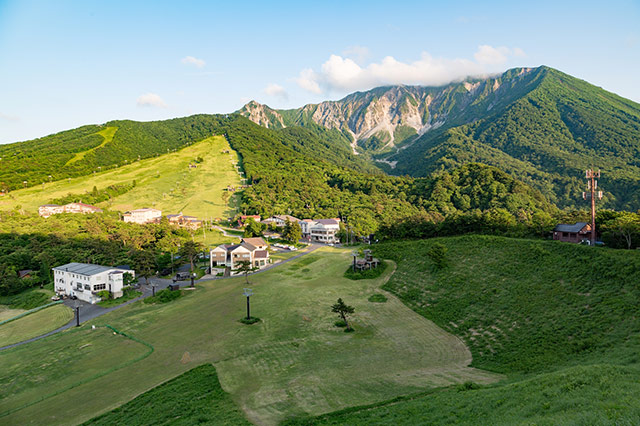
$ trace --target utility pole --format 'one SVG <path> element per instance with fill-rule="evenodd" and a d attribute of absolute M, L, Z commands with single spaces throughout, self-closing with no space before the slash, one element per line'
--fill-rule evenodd
<path fill-rule="evenodd" d="M 583 199 L 587 199 L 590 198 L 591 204 L 591 245 L 595 247 L 596 240 L 595 217 L 595 206 L 596 196 L 600 201 L 603 196 L 603 191 L 596 191 L 598 184 L 597 178 L 600 178 L 600 170 L 586 169 L 585 176 L 587 180 L 587 188 L 590 192 L 583 192 Z"/>
<path fill-rule="evenodd" d="M 253 295 L 253 291 L 252 290 L 248 288 L 244 288 L 243 295 L 246 296 L 247 303 L 246 304 L 247 310 L 247 314 L 246 319 L 249 320 L 251 319 L 250 314 L 250 296 Z"/>

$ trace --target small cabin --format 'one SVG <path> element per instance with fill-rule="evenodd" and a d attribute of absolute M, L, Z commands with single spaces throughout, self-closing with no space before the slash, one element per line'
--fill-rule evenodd
<path fill-rule="evenodd" d="M 591 224 L 584 222 L 578 222 L 575 224 L 560 224 L 555 227 L 553 231 L 553 239 L 556 240 L 565 242 L 580 243 L 586 240 L 590 240 L 591 230 Z"/>

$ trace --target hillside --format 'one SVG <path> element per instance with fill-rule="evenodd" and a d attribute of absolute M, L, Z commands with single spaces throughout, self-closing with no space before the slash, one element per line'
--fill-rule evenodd
<path fill-rule="evenodd" d="M 162 210 L 164 214 L 174 214 L 180 212 L 202 218 L 230 217 L 236 213 L 240 197 L 226 191 L 227 186 L 236 187 L 241 184 L 241 178 L 233 163 L 240 162 L 237 153 L 231 150 L 225 138 L 220 136 L 205 139 L 175 152 L 121 166 L 85 176 L 77 177 L 13 191 L 0 199 L 0 210 L 9 210 L 18 206 L 27 212 L 36 213 L 39 205 L 50 203 L 65 203 L 75 201 L 93 202 L 94 187 L 98 193 L 115 187 L 112 198 L 95 204 L 100 207 L 123 212 L 140 207 L 153 207 Z"/>
<path fill-rule="evenodd" d="M 338 101 L 328 101 L 292 110 L 275 110 L 255 102 L 246 105 L 239 112 L 262 125 L 274 128 L 297 126 L 320 126 L 341 132 L 351 143 L 353 150 L 373 159 L 376 165 L 395 175 L 427 176 L 437 170 L 449 170 L 470 162 L 477 162 L 496 166 L 539 189 L 553 202 L 562 207 L 581 206 L 580 195 L 585 184 L 581 178 L 585 169 L 594 166 L 603 170 L 602 186 L 606 195 L 602 205 L 610 208 L 636 210 L 640 208 L 640 165 L 636 162 L 640 151 L 640 105 L 548 67 L 512 69 L 498 76 L 481 79 L 470 79 L 440 87 L 398 86 L 382 87 L 352 94 Z"/>
<path fill-rule="evenodd" d="M 374 246 L 376 256 L 393 259 L 398 263 L 397 271 L 383 287 L 398 297 L 416 312 L 463 339 L 473 354 L 472 366 L 505 374 L 508 380 L 491 386 L 467 385 L 416 395 L 366 407 L 358 407 L 316 418 L 307 418 L 287 424 L 451 424 L 636 424 L 640 419 L 639 379 L 640 375 L 640 319 L 637 314 L 640 292 L 637 277 L 640 273 L 640 254 L 587 247 L 563 243 L 481 236 L 466 236 L 410 242 L 396 242 Z M 445 246 L 448 267 L 436 270 L 427 253 L 436 243 Z"/>

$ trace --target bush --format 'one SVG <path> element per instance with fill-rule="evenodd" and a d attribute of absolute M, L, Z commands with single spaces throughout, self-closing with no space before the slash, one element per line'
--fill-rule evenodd
<path fill-rule="evenodd" d="M 471 381 L 467 381 L 463 383 L 458 385 L 457 386 L 456 388 L 459 392 L 464 391 L 472 390 L 480 388 L 481 387 L 477 384 Z"/>
<path fill-rule="evenodd" d="M 447 264 L 446 254 L 448 250 L 447 247 L 440 243 L 434 243 L 431 247 L 427 252 L 428 257 L 430 258 L 433 263 L 434 270 L 440 270 L 446 268 Z"/>
<path fill-rule="evenodd" d="M 369 279 L 373 279 L 379 277 L 383 273 L 387 266 L 386 262 L 382 260 L 377 268 L 369 270 L 359 271 L 354 272 L 351 265 L 345 272 L 344 277 L 352 280 Z"/>
<path fill-rule="evenodd" d="M 101 290 L 103 291 L 99 291 L 97 294 L 101 299 L 103 301 L 108 300 L 112 298 L 112 293 L 107 290 Z"/>
<path fill-rule="evenodd" d="M 238 321 L 244 324 L 250 325 L 261 321 L 260 318 L 251 316 L 251 317 L 248 318 L 244 317 Z"/>
<path fill-rule="evenodd" d="M 347 323 L 346 322 L 342 320 L 339 320 L 333 323 L 337 327 L 346 327 L 347 325 Z"/>
<path fill-rule="evenodd" d="M 375 294 L 371 296 L 368 299 L 369 302 L 379 303 L 383 303 L 387 301 L 388 300 L 387 297 L 382 294 Z"/>
<path fill-rule="evenodd" d="M 167 303 L 177 299 L 182 296 L 182 290 L 172 291 L 168 289 L 164 289 L 157 292 L 155 296 L 149 297 L 144 299 L 144 303 L 150 304 L 155 303 Z"/>

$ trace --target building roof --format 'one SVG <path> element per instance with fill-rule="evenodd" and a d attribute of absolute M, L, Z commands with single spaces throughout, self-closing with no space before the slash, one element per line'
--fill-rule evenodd
<path fill-rule="evenodd" d="M 110 267 L 99 265 L 80 263 L 73 262 L 67 264 L 52 268 L 52 269 L 75 273 L 89 276 L 116 269 L 119 269 L 115 267 Z"/>
<path fill-rule="evenodd" d="M 570 224 L 558 224 L 554 229 L 554 231 L 559 232 L 564 232 L 577 233 L 581 231 L 584 227 L 588 225 L 588 223 L 584 222 L 576 222 L 578 223 L 572 225 Z"/>
<path fill-rule="evenodd" d="M 267 245 L 267 243 L 260 237 L 254 237 L 252 238 L 244 238 L 243 237 L 242 242 L 250 244 L 256 247 L 261 246 Z"/>
<path fill-rule="evenodd" d="M 290 215 L 275 215 L 274 218 L 277 218 L 281 220 L 286 221 L 287 219 L 292 222 L 297 222 L 300 220 Z"/>
<path fill-rule="evenodd" d="M 41 207 L 61 207 L 60 205 L 56 204 L 46 204 L 44 205 L 39 206 Z"/>
<path fill-rule="evenodd" d="M 265 250 L 256 250 L 254 254 L 254 258 L 268 258 L 268 252 Z"/>
<path fill-rule="evenodd" d="M 160 212 L 161 214 L 161 210 L 156 209 L 152 208 L 141 208 L 139 209 L 132 210 L 130 211 L 125 213 L 125 214 L 127 213 L 131 214 L 132 213 L 141 213 L 149 211 Z"/>
<path fill-rule="evenodd" d="M 66 206 L 75 205 L 86 207 L 97 210 L 101 210 L 101 209 L 95 206 L 80 202 L 72 202 L 74 203 L 70 203 L 66 204 Z"/>
<path fill-rule="evenodd" d="M 316 222 L 323 225 L 339 225 L 339 221 L 335 219 L 317 219 Z"/>

